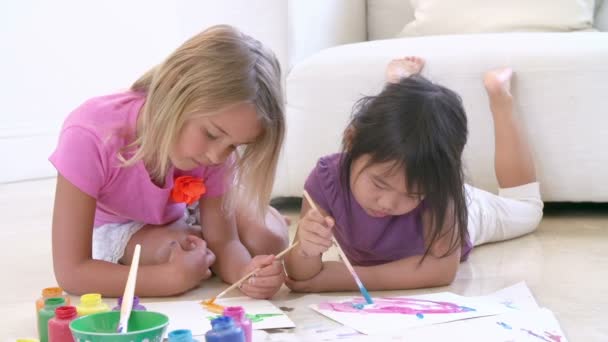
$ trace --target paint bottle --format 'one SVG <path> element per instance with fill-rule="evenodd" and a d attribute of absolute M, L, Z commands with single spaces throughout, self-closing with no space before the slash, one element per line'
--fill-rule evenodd
<path fill-rule="evenodd" d="M 39 342 L 39 340 L 37 339 L 23 338 L 19 338 L 21 339 L 17 339 L 16 342 Z"/>
<path fill-rule="evenodd" d="M 244 308 L 240 306 L 231 306 L 225 308 L 223 314 L 225 316 L 231 317 L 234 321 L 236 325 L 241 327 L 245 335 L 246 342 L 252 342 L 252 323 L 250 319 L 246 316 Z"/>
<path fill-rule="evenodd" d="M 224 316 L 216 318 L 211 321 L 212 329 L 205 334 L 206 342 L 245 342 L 245 336 L 243 330 L 239 327 L 234 324 L 234 320 L 230 317 Z"/>
<path fill-rule="evenodd" d="M 142 311 L 146 311 L 147 310 L 145 306 L 144 306 L 139 303 L 140 299 L 138 296 L 134 296 L 132 304 L 132 310 Z M 121 310 L 122 300 L 122 296 L 121 296 L 117 298 L 117 306 L 116 306 L 111 310 L 115 311 L 119 311 Z"/>
<path fill-rule="evenodd" d="M 178 329 L 180 330 L 175 330 L 170 332 L 168 335 L 168 341 L 171 342 L 197 342 L 199 341 L 192 338 L 192 334 L 191 330 L 185 329 Z"/>
<path fill-rule="evenodd" d="M 65 305 L 65 299 L 60 297 L 54 298 L 49 298 L 45 300 L 45 305 L 38 313 L 38 330 L 40 342 L 48 342 L 48 324 L 49 320 L 55 316 L 55 308 Z"/>
<path fill-rule="evenodd" d="M 109 306 L 105 303 L 102 300 L 101 294 L 95 293 L 90 294 L 86 294 L 81 296 L 79 305 L 77 307 L 77 313 L 79 317 L 95 313 L 104 312 L 110 311 Z"/>
<path fill-rule="evenodd" d="M 65 299 L 66 305 L 70 305 L 70 298 L 67 294 L 66 296 L 63 292 L 63 289 L 59 287 L 51 287 L 47 288 L 44 288 L 41 292 L 41 296 L 36 302 L 36 310 L 37 314 L 44 306 L 45 299 L 57 297 L 62 297 Z"/>
<path fill-rule="evenodd" d="M 76 307 L 72 306 L 61 306 L 55 309 L 55 317 L 51 318 L 48 323 L 48 332 L 49 342 L 74 342 L 74 341 L 69 325 L 72 320 L 76 319 L 77 315 Z"/>

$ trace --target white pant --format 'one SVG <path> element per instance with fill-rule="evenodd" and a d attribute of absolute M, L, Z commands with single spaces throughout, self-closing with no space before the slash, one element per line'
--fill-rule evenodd
<path fill-rule="evenodd" d="M 498 195 L 467 185 L 465 187 L 468 212 L 468 230 L 471 243 L 475 246 L 487 243 L 510 239 L 524 235 L 535 230 L 543 216 L 543 203 L 540 196 L 539 183 L 535 182 L 512 188 L 499 189 Z"/>
<path fill-rule="evenodd" d="M 123 256 L 128 243 L 133 235 L 147 224 L 139 222 L 130 221 L 125 223 L 113 223 L 107 224 L 94 228 L 92 242 L 92 253 L 93 259 L 106 261 L 114 263 L 118 263 Z M 200 220 L 198 214 L 198 204 L 190 208 L 186 208 L 183 219 L 190 226 L 199 224 Z"/>

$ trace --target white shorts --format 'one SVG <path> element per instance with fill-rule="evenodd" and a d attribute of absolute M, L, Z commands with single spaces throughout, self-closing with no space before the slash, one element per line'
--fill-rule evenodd
<path fill-rule="evenodd" d="M 111 223 L 100 226 L 93 229 L 92 246 L 92 253 L 93 259 L 106 261 L 114 263 L 118 263 L 123 256 L 127 245 L 133 235 L 148 224 L 144 223 L 131 221 L 124 223 Z M 186 209 L 182 219 L 189 225 L 199 225 L 198 206 Z"/>
<path fill-rule="evenodd" d="M 543 204 L 540 194 L 539 183 L 535 182 L 512 188 L 499 189 L 498 195 L 467 185 L 465 185 L 468 213 L 468 230 L 471 243 L 475 246 L 487 243 L 510 239 L 524 235 L 534 231 L 537 227 L 543 215 Z"/>

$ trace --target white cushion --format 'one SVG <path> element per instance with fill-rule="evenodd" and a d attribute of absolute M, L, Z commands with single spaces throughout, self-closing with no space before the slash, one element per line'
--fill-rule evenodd
<path fill-rule="evenodd" d="M 401 32 L 399 36 L 409 36 L 475 33 L 526 31 L 547 31 L 560 32 L 592 29 L 595 4 L 595 0 L 411 0 L 415 13 L 415 20 L 407 24 Z"/>
<path fill-rule="evenodd" d="M 414 20 L 414 10 L 408 0 L 367 0 L 367 28 L 368 40 L 390 39 L 395 37 L 403 28 L 406 24 Z"/>

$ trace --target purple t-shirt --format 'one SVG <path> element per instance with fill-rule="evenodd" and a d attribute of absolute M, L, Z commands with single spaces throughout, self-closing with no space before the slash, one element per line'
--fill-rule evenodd
<path fill-rule="evenodd" d="M 368 215 L 354 198 L 350 189 L 345 189 L 340 179 L 340 160 L 341 154 L 332 154 L 319 159 L 318 163 L 306 181 L 305 188 L 318 205 L 326 211 L 335 219 L 334 235 L 349 260 L 353 265 L 370 266 L 382 264 L 413 256 L 424 254 L 425 249 L 423 236 L 422 215 L 424 208 L 424 200 L 418 207 L 406 214 L 399 216 L 392 216 L 377 218 Z M 468 241 L 463 244 L 461 260 L 465 260 L 471 248 Z M 348 208 L 345 199 L 349 202 L 350 208 Z"/>
<path fill-rule="evenodd" d="M 170 167 L 163 186 L 159 187 L 151 180 L 142 160 L 129 167 L 122 167 L 117 154 L 134 139 L 138 114 L 145 101 L 145 94 L 131 92 L 126 92 L 94 98 L 84 103 L 69 115 L 62 128 L 57 148 L 49 159 L 61 175 L 82 191 L 96 199 L 95 227 L 110 223 L 122 223 L 133 221 L 157 225 L 167 224 L 184 216 L 185 204 L 173 202 L 170 195 L 176 177 L 188 175 L 204 179 L 207 190 L 205 196 L 220 196 L 225 192 L 226 176 L 226 167 L 222 165 L 214 167 L 202 167 L 189 171 L 184 171 Z"/>

